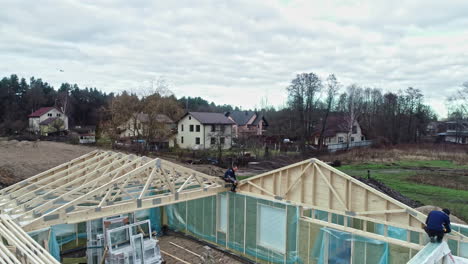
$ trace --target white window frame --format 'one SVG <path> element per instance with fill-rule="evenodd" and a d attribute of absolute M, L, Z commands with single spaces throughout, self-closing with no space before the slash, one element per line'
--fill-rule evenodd
<path fill-rule="evenodd" d="M 221 232 L 227 234 L 228 230 L 228 198 L 227 194 L 221 195 L 220 193 L 217 198 L 217 211 L 216 228 L 217 232 Z M 224 215 L 225 213 L 225 218 L 221 218 L 223 212 L 221 212 L 221 203 L 224 202 L 226 203 L 225 210 Z M 221 220 L 224 219 L 225 219 L 225 225 L 221 225 Z M 225 199 L 225 201 L 222 201 L 222 199 Z"/>
<path fill-rule="evenodd" d="M 277 252 L 284 254 L 286 253 L 287 231 L 287 208 L 280 208 L 268 205 L 258 203 L 257 206 L 257 227 L 256 238 L 257 244 L 263 247 L 271 250 Z M 284 232 L 284 240 L 282 244 L 284 248 L 275 248 L 274 246 L 262 243 L 260 235 L 261 216 L 261 207 L 269 207 L 279 211 L 282 211 L 284 214 L 284 226 L 282 226 L 275 228 L 276 232 Z"/>
<path fill-rule="evenodd" d="M 142 234 L 138 234 L 136 235 L 132 235 L 130 239 L 130 243 L 133 251 L 133 263 L 138 264 L 144 263 L 145 254 L 144 241 Z M 136 255 L 137 255 L 137 251 L 141 252 L 141 259 L 138 259 Z M 136 240 L 138 240 L 140 244 L 141 245 L 137 248 Z"/>

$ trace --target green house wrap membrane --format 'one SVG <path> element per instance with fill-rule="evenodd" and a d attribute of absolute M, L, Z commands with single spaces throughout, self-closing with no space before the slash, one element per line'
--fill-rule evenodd
<path fill-rule="evenodd" d="M 216 196 L 199 199 L 166 206 L 168 224 L 171 229 L 184 232 L 227 248 L 260 263 L 300 263 L 297 247 L 298 208 L 290 205 L 255 198 L 248 196 L 232 193 L 223 193 Z M 226 198 L 227 204 L 223 205 L 216 201 L 222 201 Z M 223 216 L 220 212 L 227 212 L 227 217 Z M 226 223 L 228 228 L 223 228 Z"/>
<path fill-rule="evenodd" d="M 406 263 L 411 257 L 408 249 L 392 245 L 382 241 L 370 239 L 325 227 L 301 220 L 299 216 L 299 208 L 290 204 L 270 201 L 235 193 L 222 193 L 215 196 L 179 203 L 165 207 L 169 227 L 174 230 L 184 232 L 199 238 L 219 245 L 259 263 L 365 263 L 375 263 L 379 264 L 394 263 Z M 406 239 L 408 230 L 395 228 L 390 231 L 392 237 Z M 316 210 L 317 218 L 329 216 L 327 212 Z M 335 214 L 333 222 L 343 223 L 344 219 Z M 376 232 L 380 232 L 380 227 L 376 227 Z"/>
<path fill-rule="evenodd" d="M 373 240 L 328 228 L 321 228 L 318 236 L 316 239 L 313 251 L 313 263 L 323 264 L 324 263 L 367 263 L 384 264 L 388 263 L 388 244 L 377 240 Z"/>
<path fill-rule="evenodd" d="M 322 226 L 322 225 L 301 219 L 298 207 L 282 201 L 271 201 L 237 193 L 226 192 L 216 195 L 189 201 L 180 202 L 175 204 L 138 211 L 127 215 L 133 221 L 151 220 L 151 229 L 160 234 L 164 211 L 167 218 L 167 223 L 170 229 L 187 233 L 198 238 L 218 245 L 258 263 L 296 263 L 307 264 L 340 263 L 398 264 L 410 261 L 418 252 L 402 246 L 368 238 Z M 91 244 L 86 244 L 86 239 L 95 239 L 97 234 L 102 234 L 102 218 L 85 223 L 57 225 L 28 234 L 44 247 L 46 242 L 50 252 L 56 259 L 60 259 L 60 254 L 69 249 L 86 246 L 89 252 L 104 250 Z M 304 216 L 324 221 L 330 220 L 333 224 L 344 225 L 363 230 L 364 226 L 361 220 L 321 210 L 304 210 Z M 468 243 L 449 239 L 446 245 L 454 259 L 461 263 L 468 257 Z M 419 233 L 396 227 L 387 226 L 388 237 L 418 243 L 421 238 Z M 368 222 L 366 227 L 368 232 L 384 235 L 384 225 Z M 463 235 L 468 235 L 468 227 L 454 224 L 451 229 Z M 99 263 L 92 257 L 87 260 L 93 259 L 92 263 Z M 416 258 L 412 263 L 419 263 Z M 419 252 L 418 256 L 426 254 Z"/>

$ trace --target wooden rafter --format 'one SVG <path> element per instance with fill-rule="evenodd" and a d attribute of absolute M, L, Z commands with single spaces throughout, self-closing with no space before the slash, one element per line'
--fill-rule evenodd
<path fill-rule="evenodd" d="M 241 193 L 264 199 L 286 201 L 308 210 L 320 210 L 328 213 L 327 221 L 316 219 L 301 215 L 302 220 L 365 236 L 369 238 L 378 239 L 416 249 L 422 248 L 419 245 L 391 238 L 386 235 L 377 235 L 361 230 L 356 230 L 345 225 L 341 226 L 331 222 L 331 214 L 335 214 L 362 220 L 366 222 L 371 222 L 405 229 L 420 233 L 424 233 L 422 226 L 427 216 L 384 194 L 332 167 L 316 159 L 311 159 L 294 164 L 241 181 L 238 189 Z M 452 232 L 448 237 L 455 240 L 466 242 L 468 238 L 457 232 Z"/>
<path fill-rule="evenodd" d="M 391 222 L 405 226 L 420 228 L 425 218 L 423 214 L 382 193 L 334 168 L 316 159 L 308 160 L 243 180 L 239 185 L 239 192 L 259 196 L 270 199 L 283 200 L 309 208 L 340 212 L 359 218 L 365 217 L 381 221 Z"/>
<path fill-rule="evenodd" d="M 0 238 L 3 242 L 0 242 L 0 263 L 4 263 L 21 264 L 25 263 L 42 264 L 59 264 L 59 262 L 49 254 L 50 253 L 35 241 L 19 226 L 7 215 L 0 215 Z M 8 246 L 2 243 L 7 242 Z"/>
<path fill-rule="evenodd" d="M 170 204 L 214 195 L 227 190 L 225 184 L 221 179 L 204 174 L 167 161 L 106 151 L 94 151 L 76 159 L 46 171 L 0 191 L 0 251 L 0 263 L 58 263 L 47 251 L 36 243 L 25 232 L 64 223 L 75 223 L 162 206 Z M 388 237 L 386 230 L 384 235 L 379 235 L 344 225 L 333 224 L 330 219 L 333 213 L 343 216 L 381 224 L 385 226 L 394 226 L 421 233 L 421 223 L 426 217 L 418 212 L 316 159 L 311 159 L 241 181 L 239 191 L 248 195 L 271 200 L 284 200 L 301 207 L 301 220 L 341 230 L 366 237 L 381 240 L 419 250 L 420 245 Z M 328 213 L 328 221 L 320 220 L 304 215 L 304 210 L 320 210 Z M 453 235 L 446 235 L 452 239 L 466 242 L 467 238 L 458 233 Z"/>
<path fill-rule="evenodd" d="M 140 157 L 107 151 L 93 151 L 93 152 L 7 188 L 0 197 L 0 209 L 2 214 L 7 214 L 25 230 L 35 230 L 41 228 L 63 223 L 76 223 L 99 218 L 151 208 L 173 203 L 209 196 L 226 190 L 225 184 L 221 179 L 198 172 L 164 160 Z"/>

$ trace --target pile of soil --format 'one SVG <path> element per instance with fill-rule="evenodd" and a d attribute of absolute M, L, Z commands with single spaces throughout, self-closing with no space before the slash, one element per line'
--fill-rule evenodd
<path fill-rule="evenodd" d="M 407 197 L 387 186 L 383 183 L 375 179 L 370 178 L 370 179 L 367 178 L 357 177 L 357 179 L 376 189 L 397 200 L 413 208 L 420 207 L 424 205 L 421 202 L 413 200 Z"/>
<path fill-rule="evenodd" d="M 427 215 L 430 212 L 434 210 L 442 210 L 442 208 L 436 206 L 428 205 L 427 206 L 423 206 L 416 208 L 415 209 L 420 212 Z M 468 224 L 456 216 L 452 214 L 450 216 L 450 220 L 451 222 L 465 225 Z"/>

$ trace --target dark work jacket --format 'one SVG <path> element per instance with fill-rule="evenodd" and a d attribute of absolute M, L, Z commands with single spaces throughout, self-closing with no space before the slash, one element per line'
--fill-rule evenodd
<path fill-rule="evenodd" d="M 225 172 L 224 177 L 226 179 L 232 179 L 237 180 L 236 177 L 234 170 L 231 168 L 230 168 Z"/>
<path fill-rule="evenodd" d="M 446 233 L 450 233 L 451 232 L 450 221 L 449 216 L 445 213 L 441 211 L 431 211 L 428 216 L 426 220 L 427 229 L 437 231 L 443 231 L 445 226 L 446 232 Z"/>

